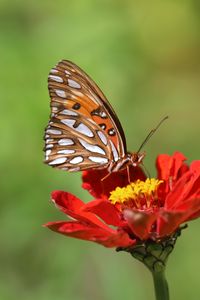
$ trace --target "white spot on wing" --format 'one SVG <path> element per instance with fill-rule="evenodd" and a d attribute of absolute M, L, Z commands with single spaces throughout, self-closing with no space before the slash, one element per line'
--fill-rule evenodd
<path fill-rule="evenodd" d="M 91 160 L 93 162 L 97 163 L 104 164 L 108 163 L 108 159 L 106 158 L 91 156 L 88 157 L 90 161 Z"/>
<path fill-rule="evenodd" d="M 107 145 L 107 139 L 103 132 L 102 131 L 98 131 L 97 133 L 100 139 L 103 143 L 103 144 Z"/>
<path fill-rule="evenodd" d="M 75 157 L 71 160 L 70 161 L 71 164 L 77 164 L 83 162 L 83 157 L 81 156 L 77 156 Z"/>
<path fill-rule="evenodd" d="M 51 155 L 51 150 L 47 150 L 46 153 L 46 160 L 50 159 L 49 158 L 50 153 Z"/>
<path fill-rule="evenodd" d="M 81 85 L 77 82 L 71 79 L 68 79 L 68 85 L 73 88 L 77 88 L 80 89 L 81 87 Z"/>
<path fill-rule="evenodd" d="M 66 98 L 66 92 L 62 90 L 56 89 L 55 88 L 55 93 L 60 97 L 62 98 Z"/>
<path fill-rule="evenodd" d="M 61 114 L 73 116 L 77 116 L 79 115 L 75 112 L 71 110 L 65 109 L 62 111 L 61 110 Z"/>
<path fill-rule="evenodd" d="M 75 150 L 71 149 L 67 149 L 63 150 L 59 150 L 57 153 L 58 154 L 70 154 L 75 153 Z"/>
<path fill-rule="evenodd" d="M 69 71 L 65 70 L 65 72 L 67 75 L 71 75 L 71 73 Z"/>
<path fill-rule="evenodd" d="M 73 145 L 74 144 L 73 140 L 69 139 L 60 139 L 58 142 L 58 144 L 62 146 Z"/>
<path fill-rule="evenodd" d="M 52 112 L 56 113 L 58 110 L 58 108 L 54 106 L 52 106 Z"/>
<path fill-rule="evenodd" d="M 67 158 L 65 157 L 60 157 L 62 158 L 58 158 L 50 162 L 49 161 L 49 165 L 54 165 L 61 164 L 65 162 L 66 162 Z"/>
<path fill-rule="evenodd" d="M 103 111 L 100 113 L 101 118 L 102 117 L 103 118 L 107 117 L 106 113 Z"/>
<path fill-rule="evenodd" d="M 53 144 L 47 144 L 46 147 L 46 149 L 53 148 Z"/>
<path fill-rule="evenodd" d="M 94 136 L 93 132 L 88 128 L 90 127 L 88 127 L 82 123 L 80 123 L 80 125 L 75 128 L 75 130 L 89 137 L 93 137 Z"/>
<path fill-rule="evenodd" d="M 51 152 L 51 150 L 47 150 L 46 153 L 47 156 L 49 156 Z"/>
<path fill-rule="evenodd" d="M 61 122 L 66 125 L 72 128 L 78 132 L 79 132 L 89 137 L 93 137 L 94 136 L 93 132 L 88 128 L 90 127 L 88 127 L 82 123 L 80 123 L 75 129 L 73 126 L 76 122 L 76 120 L 70 119 L 62 119 Z"/>
<path fill-rule="evenodd" d="M 75 168 L 71 168 L 70 167 L 69 172 L 75 172 L 80 170 L 80 167 L 76 167 Z"/>
<path fill-rule="evenodd" d="M 58 70 L 56 69 L 51 69 L 51 73 L 58 73 Z"/>
<path fill-rule="evenodd" d="M 105 151 L 99 146 L 90 144 L 85 141 L 81 139 L 79 139 L 79 141 L 84 148 L 92 152 L 95 152 L 101 154 L 106 155 Z"/>
<path fill-rule="evenodd" d="M 49 129 L 45 132 L 52 134 L 59 135 L 63 133 L 59 130 L 51 129 Z"/>
<path fill-rule="evenodd" d="M 110 142 L 112 150 L 113 156 L 115 161 L 118 161 L 119 160 L 119 156 L 116 148 L 111 140 L 110 141 Z"/>
<path fill-rule="evenodd" d="M 73 128 L 74 123 L 75 125 L 76 120 L 70 119 L 62 119 L 61 122 L 66 125 L 72 128 Z"/>
<path fill-rule="evenodd" d="M 49 74 L 49 78 L 53 80 L 54 81 L 62 83 L 63 81 L 63 80 L 60 76 L 50 75 Z"/>

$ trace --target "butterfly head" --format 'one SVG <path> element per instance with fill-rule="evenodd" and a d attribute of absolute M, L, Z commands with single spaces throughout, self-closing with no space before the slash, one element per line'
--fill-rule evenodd
<path fill-rule="evenodd" d="M 128 153 L 129 160 L 131 165 L 134 165 L 132 166 L 136 167 L 141 163 L 145 156 L 145 155 L 144 151 L 143 153 L 134 152 L 132 153 Z"/>

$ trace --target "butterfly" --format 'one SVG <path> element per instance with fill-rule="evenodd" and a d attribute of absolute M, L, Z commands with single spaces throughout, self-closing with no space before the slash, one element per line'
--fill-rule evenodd
<path fill-rule="evenodd" d="M 50 120 L 45 131 L 45 163 L 53 167 L 64 170 L 73 171 L 81 171 L 89 169 L 100 169 L 107 168 L 108 173 L 115 172 L 127 168 L 131 165 L 138 166 L 142 161 L 145 155 L 138 152 L 131 153 L 127 151 L 125 135 L 119 120 L 115 112 L 103 93 L 93 80 L 80 68 L 73 63 L 67 60 L 61 60 L 50 72 L 48 78 L 48 87 L 51 100 L 51 113 Z"/>

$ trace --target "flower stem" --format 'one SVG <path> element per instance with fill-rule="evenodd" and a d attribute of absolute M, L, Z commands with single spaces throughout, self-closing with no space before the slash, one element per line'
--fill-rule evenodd
<path fill-rule="evenodd" d="M 134 246 L 125 248 L 119 247 L 115 250 L 120 251 L 125 251 L 129 253 L 136 259 L 141 262 L 149 269 L 153 276 L 155 292 L 156 300 L 169 300 L 169 294 L 168 285 L 167 281 L 165 277 L 165 272 L 167 261 L 169 256 L 173 250 L 177 239 L 181 234 L 182 229 L 187 228 L 187 225 L 181 227 L 172 235 L 161 240 L 148 240 L 138 243 Z"/>
<path fill-rule="evenodd" d="M 169 292 L 168 285 L 167 281 L 165 277 L 165 270 L 163 270 L 159 272 L 152 272 L 153 279 L 154 281 L 154 285 L 156 300 L 169 300 Z"/>

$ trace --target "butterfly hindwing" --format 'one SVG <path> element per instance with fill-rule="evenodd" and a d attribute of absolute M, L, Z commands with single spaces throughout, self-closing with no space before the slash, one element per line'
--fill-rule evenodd
<path fill-rule="evenodd" d="M 108 140 L 100 128 L 97 127 L 95 123 L 88 119 L 84 119 L 81 115 L 72 111 L 66 109 L 53 116 L 46 129 L 45 142 L 46 140 L 46 163 L 52 166 L 66 170 L 73 171 L 84 170 L 90 168 L 101 168 L 106 166 L 111 158 L 110 156 Z"/>

